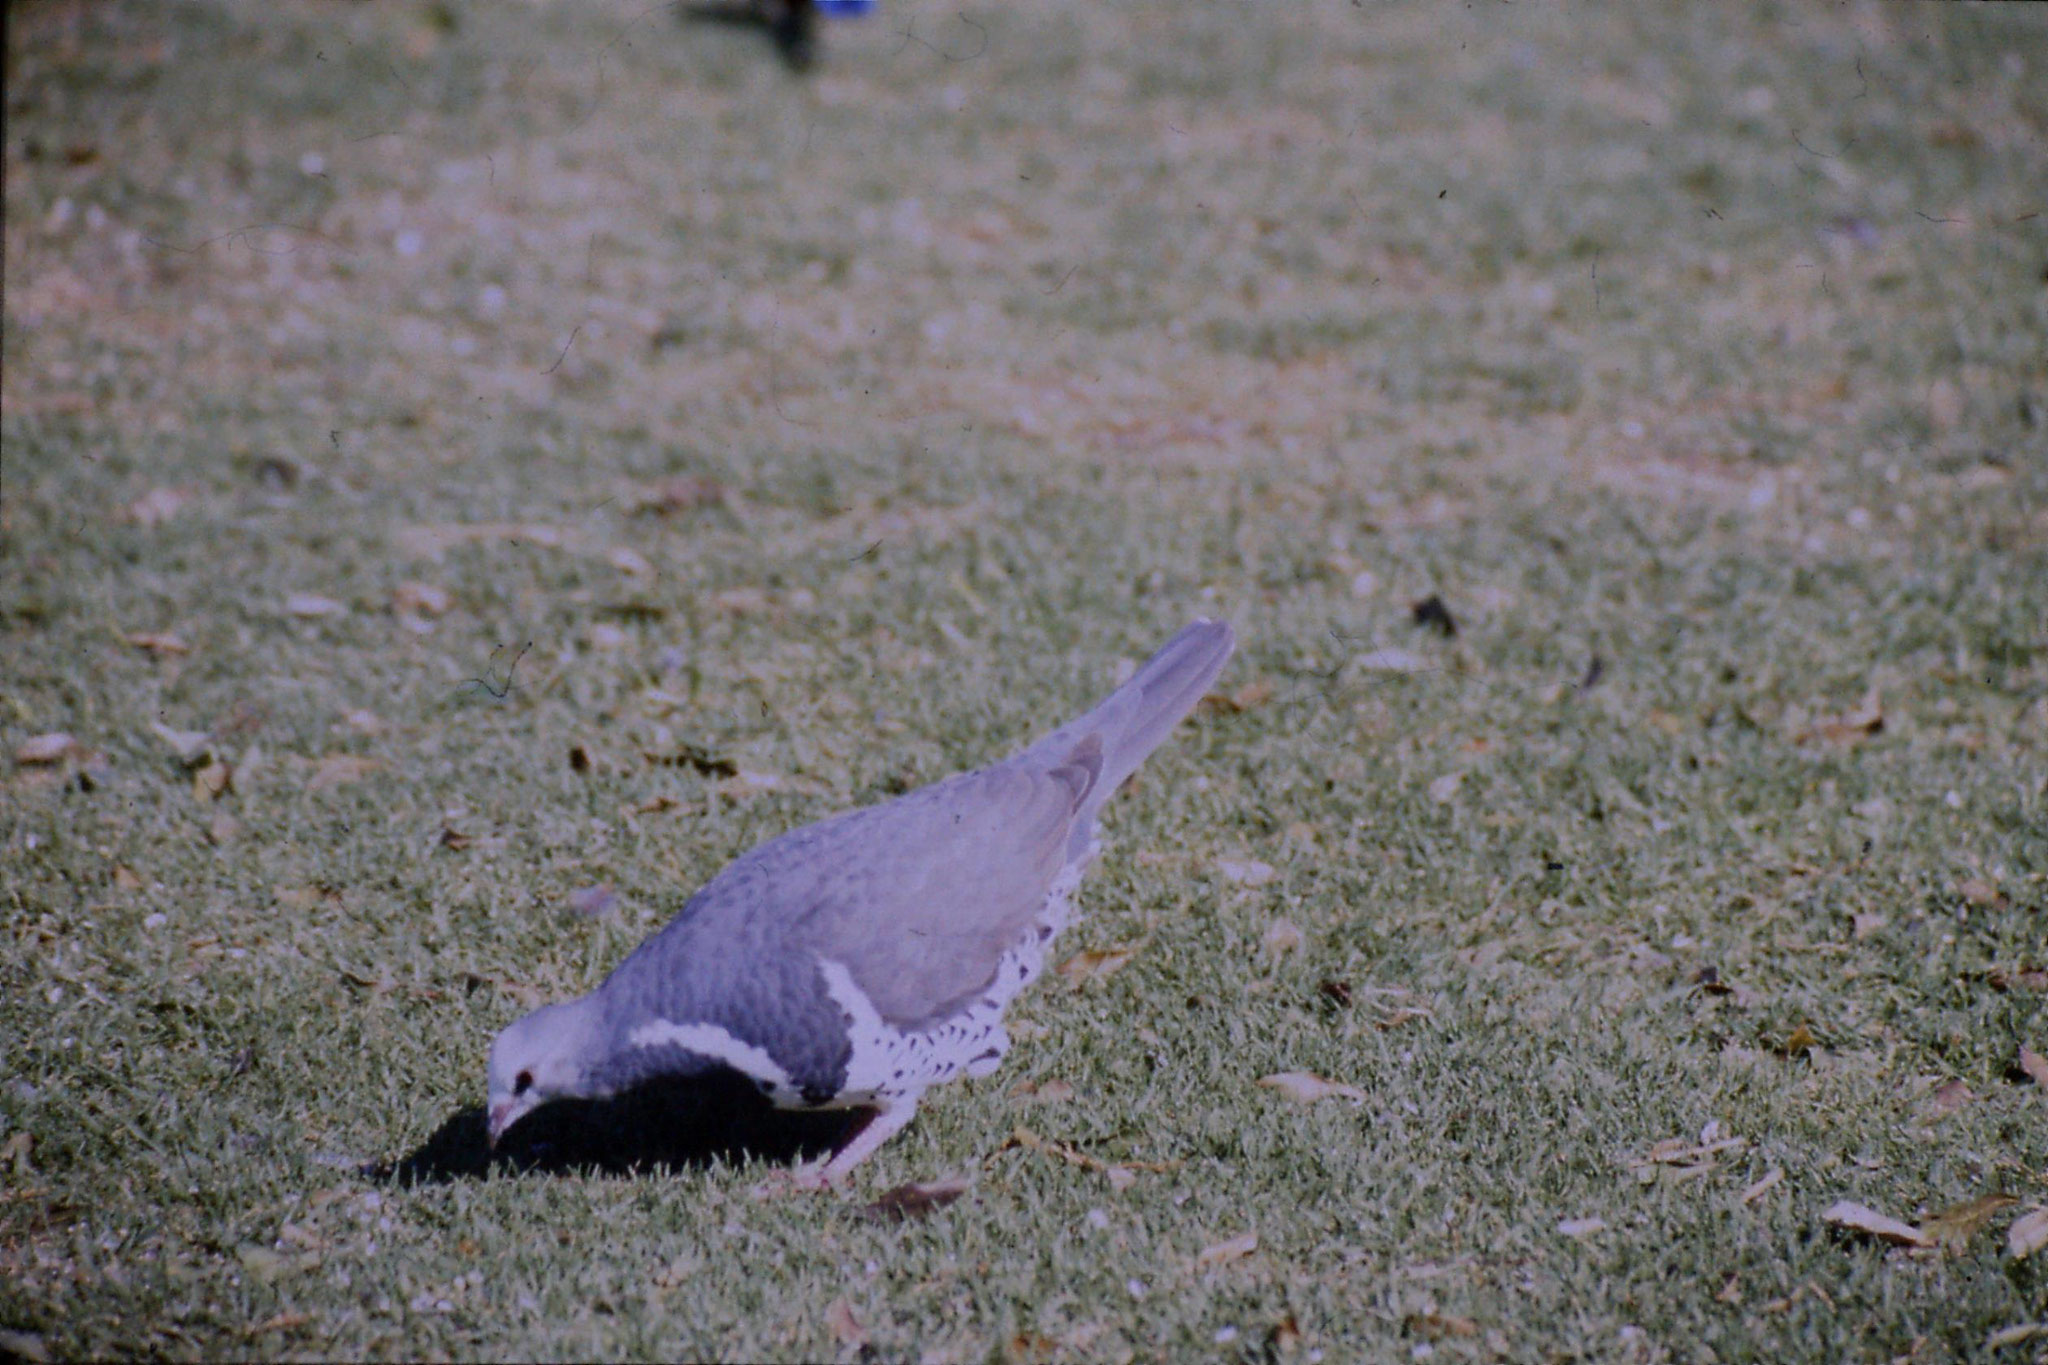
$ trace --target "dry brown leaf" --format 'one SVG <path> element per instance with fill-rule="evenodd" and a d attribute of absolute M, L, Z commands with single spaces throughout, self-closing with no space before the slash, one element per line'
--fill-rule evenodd
<path fill-rule="evenodd" d="M 694 1256 L 684 1255 L 658 1269 L 652 1277 L 655 1287 L 663 1289 L 674 1289 L 688 1282 L 702 1269 L 702 1260 Z"/>
<path fill-rule="evenodd" d="M 1241 713 L 1262 705 L 1271 699 L 1275 689 L 1270 681 L 1256 680 L 1240 687 L 1233 693 L 1212 692 L 1202 697 L 1201 702 L 1206 709 L 1227 713 Z"/>
<path fill-rule="evenodd" d="M 1936 1115 L 1947 1115 L 1961 1108 L 1974 1099 L 1974 1094 L 1966 1084 L 1957 1078 L 1939 1085 L 1933 1092 L 1930 1107 Z"/>
<path fill-rule="evenodd" d="M 1076 954 L 1059 965 L 1057 973 L 1078 988 L 1089 981 L 1104 979 L 1126 966 L 1137 953 L 1137 945 L 1085 951 Z"/>
<path fill-rule="evenodd" d="M 142 889 L 144 882 L 133 870 L 125 865 L 117 864 L 114 870 L 113 879 L 117 888 L 124 891 L 133 891 Z"/>
<path fill-rule="evenodd" d="M 150 490 L 127 506 L 127 515 L 133 522 L 145 528 L 153 528 L 171 519 L 190 501 L 191 495 L 186 491 L 165 487 L 158 487 Z"/>
<path fill-rule="evenodd" d="M 1242 885 L 1255 887 L 1271 882 L 1279 875 L 1273 866 L 1260 860 L 1252 859 L 1241 860 L 1218 860 L 1217 866 L 1222 875 L 1228 880 Z"/>
<path fill-rule="evenodd" d="M 382 766 L 378 760 L 348 754 L 330 754 L 320 759 L 305 786 L 307 792 L 320 792 L 361 780 Z"/>
<path fill-rule="evenodd" d="M 2018 1062 L 2021 1069 L 2037 1086 L 2048 1088 L 2048 1059 L 2024 1046 L 2020 1048 Z"/>
<path fill-rule="evenodd" d="M 2048 969 L 2028 965 L 2010 966 L 1995 964 L 1986 970 L 1986 981 L 1994 989 L 2003 992 L 2019 989 L 2039 991 L 2048 991 Z"/>
<path fill-rule="evenodd" d="M 630 576 L 652 576 L 655 568 L 645 556 L 629 547 L 620 546 L 609 549 L 605 554 L 606 561 L 614 568 Z"/>
<path fill-rule="evenodd" d="M 869 1340 L 867 1331 L 855 1315 L 850 1303 L 844 1295 L 833 1301 L 826 1310 L 825 1319 L 827 1327 L 841 1344 L 851 1347 L 860 1348 L 866 1346 Z"/>
<path fill-rule="evenodd" d="M 2048 1246 L 2048 1209 L 2035 1209 L 2019 1217 L 2008 1229 L 2007 1239 L 2009 1255 L 2014 1259 L 2023 1259 Z"/>
<path fill-rule="evenodd" d="M 2014 1324 L 1996 1331 L 1985 1341 L 1986 1350 L 1994 1351 L 2004 1347 L 2023 1343 L 2038 1337 L 2048 1336 L 2048 1322 Z"/>
<path fill-rule="evenodd" d="M 155 654 L 184 654 L 189 652 L 189 645 L 174 633 L 154 632 L 138 632 L 126 635 L 125 640 L 130 645 Z"/>
<path fill-rule="evenodd" d="M 1207 1246 L 1197 1254 L 1194 1265 L 1198 1272 L 1208 1271 L 1248 1256 L 1258 1248 L 1258 1235 L 1254 1232 L 1248 1232 Z"/>
<path fill-rule="evenodd" d="M 902 1221 L 924 1217 L 958 1200 L 970 1189 L 970 1181 L 955 1178 L 930 1182 L 902 1184 L 886 1192 L 862 1210 L 866 1215 L 879 1220 Z"/>
<path fill-rule="evenodd" d="M 197 770 L 193 776 L 192 789 L 195 800 L 205 803 L 217 800 L 229 790 L 232 780 L 232 769 L 226 762 L 215 759 Z"/>
<path fill-rule="evenodd" d="M 1779 1049 L 1782 1055 L 1789 1057 L 1796 1057 L 1819 1046 L 1818 1040 L 1806 1024 L 1801 1024 L 1794 1029 Z"/>
<path fill-rule="evenodd" d="M 393 607 L 398 612 L 423 616 L 438 616 L 447 612 L 452 605 L 452 597 L 444 588 L 418 581 L 405 581 L 397 585 L 393 591 Z"/>
<path fill-rule="evenodd" d="M 1885 722 L 1880 694 L 1873 685 L 1856 706 L 1838 717 L 1821 718 L 1795 736 L 1795 742 L 1802 743 L 1816 739 L 1843 746 L 1854 745 L 1882 732 Z"/>
<path fill-rule="evenodd" d="M 1955 1252 L 1962 1252 L 1973 1237 L 1985 1227 L 1995 1215 L 2019 1202 L 2011 1196 L 1994 1193 L 1940 1211 L 1923 1220 L 1921 1230 L 1936 1242 Z"/>
<path fill-rule="evenodd" d="M 1299 926 L 1284 917 L 1273 920 L 1264 932 L 1261 940 L 1263 951 L 1278 959 L 1303 947 L 1304 935 Z"/>
<path fill-rule="evenodd" d="M 349 610 L 344 604 L 321 595 L 309 593 L 292 593 L 286 597 L 285 609 L 288 614 L 303 619 L 312 619 L 343 615 Z"/>
<path fill-rule="evenodd" d="M 1343 1098 L 1363 1102 L 1367 1097 L 1364 1091 L 1350 1085 L 1334 1082 L 1305 1072 L 1282 1072 L 1265 1076 L 1256 1081 L 1259 1086 L 1274 1089 L 1297 1103 L 1309 1104 L 1328 1098 Z"/>
<path fill-rule="evenodd" d="M 1412 1314 L 1406 1319 L 1404 1325 L 1412 1332 L 1431 1339 L 1439 1339 L 1445 1337 L 1468 1337 L 1477 1335 L 1480 1329 L 1475 1321 L 1468 1318 L 1431 1312 Z"/>
<path fill-rule="evenodd" d="M 14 1177 L 18 1179 L 35 1174 L 30 1158 L 34 1135 L 26 1131 L 18 1131 L 0 1146 L 0 1161 L 7 1162 Z"/>
<path fill-rule="evenodd" d="M 1957 885 L 1957 893 L 1970 905 L 2001 907 L 2008 903 L 2008 899 L 1995 885 L 1981 878 L 1968 878 Z"/>
<path fill-rule="evenodd" d="M 27 739 L 16 749 L 14 757 L 17 764 L 26 766 L 52 764 L 62 761 L 77 746 L 73 736 L 63 732 L 49 732 Z"/>
<path fill-rule="evenodd" d="M 1126 1189 L 1134 1171 L 1162 1172 L 1176 1169 L 1182 1164 L 1178 1161 L 1111 1163 L 1078 1151 L 1070 1146 L 1043 1138 L 1026 1128 L 1018 1125 L 1004 1148 L 1015 1146 L 1053 1156 L 1081 1168 L 1105 1172 L 1110 1177 L 1112 1185 L 1119 1190 Z"/>
<path fill-rule="evenodd" d="M 1739 1197 L 1739 1202 L 1746 1204 L 1752 1203 L 1783 1182 L 1783 1170 L 1775 1168 L 1746 1188 Z"/>
<path fill-rule="evenodd" d="M 1845 1200 L 1831 1206 L 1821 1215 L 1824 1222 L 1901 1245 L 1924 1248 L 1935 1245 L 1934 1239 L 1920 1229 L 1877 1212 L 1865 1206 Z"/>
<path fill-rule="evenodd" d="M 189 767 L 201 765 L 210 755 L 211 736 L 205 732 L 185 731 L 176 730 L 159 722 L 151 722 L 150 730 L 171 747 L 181 761 Z"/>

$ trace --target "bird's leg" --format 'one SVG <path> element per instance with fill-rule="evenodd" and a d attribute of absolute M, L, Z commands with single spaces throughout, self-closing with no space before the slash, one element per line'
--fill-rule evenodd
<path fill-rule="evenodd" d="M 822 1191 L 840 1180 L 910 1122 L 917 1108 L 917 1096 L 876 1104 L 846 1144 L 830 1156 L 775 1175 L 754 1189 L 755 1198 L 766 1198 L 785 1191 Z"/>

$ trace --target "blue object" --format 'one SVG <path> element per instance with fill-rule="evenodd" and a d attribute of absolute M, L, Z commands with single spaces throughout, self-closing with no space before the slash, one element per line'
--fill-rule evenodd
<path fill-rule="evenodd" d="M 831 19 L 856 18 L 872 14 L 876 8 L 876 0 L 815 0 L 817 8 L 824 17 Z"/>

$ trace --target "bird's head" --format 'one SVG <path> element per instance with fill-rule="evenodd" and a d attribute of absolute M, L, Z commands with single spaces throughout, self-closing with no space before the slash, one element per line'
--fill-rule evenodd
<path fill-rule="evenodd" d="M 492 1044 L 488 1070 L 488 1121 L 490 1142 L 494 1147 L 505 1132 L 529 1111 L 550 1100 L 583 1096 L 589 1092 L 586 1059 L 593 1029 L 588 997 L 535 1010 L 505 1029 Z"/>

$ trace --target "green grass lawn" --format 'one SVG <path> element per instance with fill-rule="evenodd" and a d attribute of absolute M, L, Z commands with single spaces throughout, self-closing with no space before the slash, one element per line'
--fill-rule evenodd
<path fill-rule="evenodd" d="M 2048 1360 L 2048 1252 L 2015 1257 L 2009 1227 L 2048 1200 L 2048 1088 L 2026 1066 L 2048 1043 L 2048 15 L 2036 7 L 908 3 L 827 30 L 821 69 L 794 79 L 758 32 L 680 23 L 664 4 L 23 4 L 8 25 L 0 632 L 0 1352 L 38 1358 L 620 1357 L 922 1360 Z M 603 1139 L 530 1167 L 476 1150 L 489 1038 L 530 1006 L 587 990 L 732 856 L 792 826 L 1000 756 L 1079 709 L 1194 615 L 1228 616 L 1241 648 L 1207 704 L 1114 804 L 1061 963 L 1011 1011 L 1017 1045 L 996 1077 L 942 1088 L 842 1194 L 757 1201 L 757 1151 L 638 1171 Z M 1936 1248 L 1901 1247 L 1823 1220 L 1844 1199 L 1943 1235 Z M 899 1222 L 869 1208 L 894 1185 L 966 1179 L 957 1202 Z M 1287 1071 L 1350 1088 L 1307 1104 L 1259 1081 Z"/>

